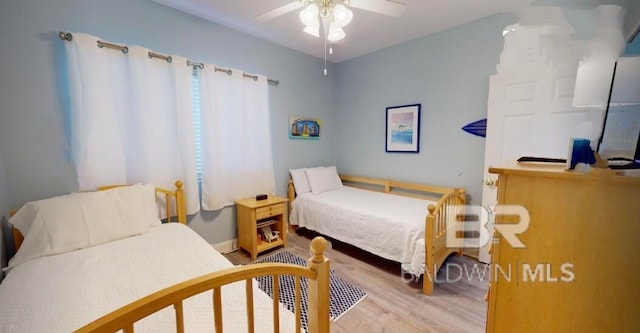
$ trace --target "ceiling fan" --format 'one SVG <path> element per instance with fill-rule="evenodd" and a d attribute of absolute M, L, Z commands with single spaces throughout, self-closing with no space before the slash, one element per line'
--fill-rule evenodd
<path fill-rule="evenodd" d="M 394 17 L 400 17 L 404 12 L 406 4 L 395 0 L 338 0 L 337 2 L 342 2 L 345 6 L 355 8 L 361 9 L 377 13 Z M 264 22 L 298 9 L 315 2 L 314 0 L 296 0 L 256 17 L 256 20 Z M 334 1 L 319 0 L 318 3 L 333 3 Z"/>
<path fill-rule="evenodd" d="M 319 38 L 319 20 L 315 19 L 319 17 L 323 24 L 326 33 L 329 26 L 335 24 L 329 24 L 341 20 L 347 23 L 341 23 L 340 29 L 351 21 L 352 14 L 348 7 L 360 9 L 394 17 L 400 17 L 404 12 L 406 4 L 395 0 L 296 0 L 258 16 L 256 20 L 260 22 L 264 22 L 285 14 L 300 8 L 307 7 L 300 14 L 300 18 L 306 27 L 304 31 Z M 332 43 L 344 37 L 344 31 L 338 35 L 329 33 L 328 38 Z"/>
<path fill-rule="evenodd" d="M 257 21 L 264 22 L 285 14 L 300 8 L 305 7 L 299 14 L 300 19 L 305 27 L 303 31 L 316 37 L 320 38 L 320 26 L 322 25 L 324 33 L 325 59 L 325 64 L 324 75 L 327 75 L 326 62 L 327 54 L 327 42 L 331 44 L 342 40 L 346 35 L 342 28 L 349 24 L 354 14 L 347 7 L 362 9 L 394 17 L 400 17 L 404 12 L 406 4 L 393 0 L 296 0 L 261 15 L 256 18 Z M 332 47 L 330 44 L 328 53 L 332 54 Z"/>

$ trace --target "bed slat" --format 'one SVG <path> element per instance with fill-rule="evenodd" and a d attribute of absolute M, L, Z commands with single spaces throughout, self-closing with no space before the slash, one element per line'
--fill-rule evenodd
<path fill-rule="evenodd" d="M 222 308 L 221 287 L 216 287 L 213 291 L 213 300 L 214 314 L 214 318 L 216 333 L 223 333 L 222 318 Z"/>
<path fill-rule="evenodd" d="M 279 275 L 273 275 L 273 322 L 274 332 L 280 332 L 279 325 Z"/>
<path fill-rule="evenodd" d="M 170 221 L 171 213 L 171 201 L 171 197 L 169 194 L 165 194 L 165 205 L 166 211 L 167 221 Z"/>
<path fill-rule="evenodd" d="M 176 317 L 176 331 L 179 333 L 184 333 L 184 322 L 183 305 L 182 301 L 179 301 L 174 304 L 175 313 Z"/>
<path fill-rule="evenodd" d="M 296 333 L 301 333 L 301 278 L 298 276 L 296 276 L 295 281 L 295 311 Z"/>
<path fill-rule="evenodd" d="M 255 329 L 254 322 L 254 311 L 253 288 L 253 279 L 246 279 L 246 299 L 248 327 L 248 333 L 254 333 Z"/>

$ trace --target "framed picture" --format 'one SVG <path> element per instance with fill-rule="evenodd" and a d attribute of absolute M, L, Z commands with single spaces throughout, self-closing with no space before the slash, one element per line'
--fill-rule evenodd
<path fill-rule="evenodd" d="M 408 105 L 391 107 L 386 108 L 386 139 L 385 152 L 396 152 L 419 153 L 420 118 L 421 104 Z"/>
<path fill-rule="evenodd" d="M 313 119 L 294 116 L 289 118 L 289 139 L 319 140 L 320 137 L 321 121 L 320 119 Z"/>

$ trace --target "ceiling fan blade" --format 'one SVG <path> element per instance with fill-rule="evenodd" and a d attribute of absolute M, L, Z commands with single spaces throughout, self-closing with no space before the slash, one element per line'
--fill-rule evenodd
<path fill-rule="evenodd" d="M 272 19 L 278 16 L 283 15 L 290 12 L 303 7 L 303 3 L 299 1 L 294 1 L 292 2 L 280 7 L 265 13 L 255 18 L 257 21 L 264 22 Z"/>
<path fill-rule="evenodd" d="M 382 14 L 394 17 L 398 17 L 402 16 L 406 8 L 406 4 L 398 1 L 392 0 L 350 0 L 349 7 L 357 8 Z"/>

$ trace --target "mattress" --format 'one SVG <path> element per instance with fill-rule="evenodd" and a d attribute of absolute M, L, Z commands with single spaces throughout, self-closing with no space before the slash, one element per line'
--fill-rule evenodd
<path fill-rule="evenodd" d="M 145 234 L 58 255 L 35 259 L 12 269 L 0 285 L 0 332 L 70 332 L 120 307 L 149 294 L 177 283 L 202 275 L 233 266 L 230 262 L 187 226 L 177 223 L 169 223 L 154 228 Z M 247 332 L 244 282 L 222 287 L 223 301 L 223 325 L 225 332 Z M 184 300 L 185 332 L 214 332 L 211 291 Z M 175 332 L 175 317 L 173 307 L 168 307 L 136 323 L 136 332 Z M 254 299 L 256 332 L 272 332 L 272 300 L 254 284 Z M 280 307 L 281 326 L 282 332 L 294 332 L 294 313 Z"/>
<path fill-rule="evenodd" d="M 342 188 L 317 194 L 309 193 L 298 196 L 292 203 L 292 210 L 290 214 L 290 224 L 316 231 L 322 234 L 352 245 L 384 258 L 401 263 L 404 271 L 417 276 L 421 275 L 424 271 L 424 241 L 425 221 L 428 205 L 437 202 L 426 200 L 366 190 L 346 186 Z"/>

